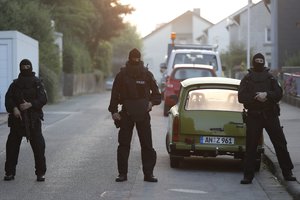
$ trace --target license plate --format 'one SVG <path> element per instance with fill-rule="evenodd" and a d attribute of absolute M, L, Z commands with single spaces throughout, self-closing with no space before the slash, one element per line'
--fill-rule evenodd
<path fill-rule="evenodd" d="M 200 144 L 234 144 L 234 138 L 232 137 L 224 137 L 208 136 L 200 136 Z"/>

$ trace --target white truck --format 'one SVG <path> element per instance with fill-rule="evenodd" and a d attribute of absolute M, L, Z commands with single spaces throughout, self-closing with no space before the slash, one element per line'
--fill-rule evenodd
<path fill-rule="evenodd" d="M 160 83 L 160 88 L 162 95 L 163 99 L 167 79 L 170 75 L 176 63 L 177 64 L 200 64 L 211 65 L 215 69 L 217 76 L 222 77 L 223 73 L 222 66 L 219 54 L 217 51 L 217 45 L 210 45 L 188 44 L 190 45 L 182 44 L 175 44 L 177 45 L 168 44 L 168 49 L 166 61 L 165 63 L 161 63 L 160 68 L 161 74 L 162 72 L 162 77 Z"/>
<path fill-rule="evenodd" d="M 201 64 L 213 66 L 216 72 L 217 76 L 221 77 L 222 76 L 223 76 L 222 66 L 219 54 L 217 51 L 217 46 L 209 45 L 176 45 L 172 46 L 168 48 L 168 57 L 166 65 L 166 72 L 167 76 L 170 75 L 176 63 L 177 64 Z"/>

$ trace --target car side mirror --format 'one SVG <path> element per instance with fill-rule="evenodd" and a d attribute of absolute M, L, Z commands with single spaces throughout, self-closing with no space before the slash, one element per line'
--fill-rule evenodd
<path fill-rule="evenodd" d="M 166 71 L 167 67 L 166 63 L 161 63 L 160 66 L 160 72 L 163 73 Z"/>

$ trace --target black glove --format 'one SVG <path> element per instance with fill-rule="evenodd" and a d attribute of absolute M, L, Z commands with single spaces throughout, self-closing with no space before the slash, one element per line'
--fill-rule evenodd
<path fill-rule="evenodd" d="M 121 122 L 121 120 L 114 120 L 114 125 L 115 123 L 116 128 L 120 128 Z"/>

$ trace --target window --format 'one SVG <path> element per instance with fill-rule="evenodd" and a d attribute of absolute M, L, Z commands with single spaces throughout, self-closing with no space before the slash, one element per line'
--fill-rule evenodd
<path fill-rule="evenodd" d="M 271 29 L 267 27 L 265 30 L 265 42 L 267 43 L 271 43 Z"/>
<path fill-rule="evenodd" d="M 214 110 L 223 111 L 242 112 L 243 108 L 243 104 L 238 103 L 237 91 L 233 90 L 223 89 L 200 89 L 198 90 L 193 90 L 189 92 L 187 101 L 185 105 L 185 109 L 188 110 Z"/>
<path fill-rule="evenodd" d="M 175 64 L 202 64 L 209 65 L 213 66 L 216 71 L 217 71 L 218 66 L 217 65 L 217 59 L 215 55 L 199 53 L 178 53 L 177 55 L 176 53 L 175 59 L 173 65 L 173 69 Z"/>

